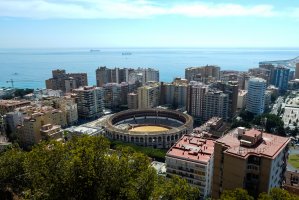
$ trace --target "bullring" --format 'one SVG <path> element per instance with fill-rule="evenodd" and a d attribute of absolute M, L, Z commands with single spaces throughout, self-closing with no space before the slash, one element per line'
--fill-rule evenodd
<path fill-rule="evenodd" d="M 184 134 L 188 134 L 192 132 L 193 128 L 193 118 L 187 114 L 178 111 L 161 109 L 139 109 L 137 110 L 128 110 L 117 113 L 108 118 L 104 127 L 105 131 L 105 136 L 111 139 L 116 140 L 133 143 L 139 145 L 144 146 L 148 146 L 156 148 L 169 148 Z"/>

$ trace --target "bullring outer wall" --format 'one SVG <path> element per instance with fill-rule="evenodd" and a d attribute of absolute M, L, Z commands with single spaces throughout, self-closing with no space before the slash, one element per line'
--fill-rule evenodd
<path fill-rule="evenodd" d="M 105 136 L 113 140 L 118 140 L 133 143 L 137 145 L 156 148 L 170 148 L 182 135 L 192 133 L 193 127 L 193 119 L 190 115 L 182 113 L 178 111 L 161 109 L 140 109 L 136 110 L 128 110 L 117 113 L 111 116 L 107 121 L 104 127 L 105 131 Z M 134 119 L 138 117 L 155 117 L 159 118 L 160 117 L 172 119 L 180 121 L 182 125 L 178 127 L 171 127 L 168 131 L 152 132 L 136 132 L 128 130 L 121 129 L 116 127 L 115 124 L 123 120 L 130 119 Z M 161 124 L 161 126 L 165 126 L 165 124 Z M 159 123 L 154 125 L 160 125 Z M 146 125 L 145 123 L 141 125 Z M 148 125 L 153 125 L 152 123 Z"/>

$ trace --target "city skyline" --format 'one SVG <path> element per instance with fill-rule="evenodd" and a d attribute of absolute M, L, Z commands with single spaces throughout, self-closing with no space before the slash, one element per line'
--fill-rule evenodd
<path fill-rule="evenodd" d="M 287 47 L 292 48 L 299 47 L 299 42 L 296 37 L 299 32 L 298 24 L 299 20 L 299 3 L 292 1 L 242 1 L 183 1 L 179 0 L 168 2 L 163 2 L 155 0 L 116 0 L 112 1 L 102 0 L 98 1 L 92 0 L 85 1 L 81 0 L 66 0 L 62 1 L 50 0 L 29 0 L 25 2 L 20 0 L 9 1 L 5 0 L 0 2 L 0 21 L 2 36 L 0 40 L 1 48 L 75 48 L 83 47 L 98 48 L 139 47 L 189 47 L 194 48 L 199 47 L 225 47 L 229 48 L 238 47 Z"/>

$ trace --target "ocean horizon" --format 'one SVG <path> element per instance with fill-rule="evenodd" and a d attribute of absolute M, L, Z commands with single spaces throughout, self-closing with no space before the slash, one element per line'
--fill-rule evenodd
<path fill-rule="evenodd" d="M 194 66 L 217 65 L 221 67 L 221 70 L 231 70 L 246 71 L 251 68 L 258 67 L 258 63 L 262 61 L 267 61 L 293 59 L 299 55 L 299 48 L 38 48 L 34 49 L 24 48 L 15 49 L 0 48 L 0 87 L 10 87 L 11 83 L 6 81 L 13 79 L 15 88 L 45 88 L 45 80 L 52 77 L 52 70 L 57 69 L 65 69 L 67 73 L 77 73 L 84 72 L 88 74 L 88 81 L 89 85 L 96 85 L 96 77 L 95 70 L 100 66 L 105 66 L 109 68 L 120 67 L 134 68 L 143 67 L 150 67 L 160 70 L 160 81 L 170 82 L 176 77 L 184 77 L 185 68 Z"/>

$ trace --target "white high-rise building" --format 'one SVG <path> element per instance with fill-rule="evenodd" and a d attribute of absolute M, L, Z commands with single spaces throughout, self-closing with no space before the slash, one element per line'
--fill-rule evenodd
<path fill-rule="evenodd" d="M 104 92 L 102 87 L 96 87 L 87 86 L 72 90 L 77 94 L 76 99 L 76 100 L 78 108 L 78 114 L 80 118 L 93 118 L 101 116 L 103 113 L 104 106 L 103 95 Z"/>
<path fill-rule="evenodd" d="M 257 114 L 261 114 L 264 112 L 265 98 L 266 82 L 267 81 L 261 78 L 251 78 L 248 83 L 248 88 L 247 99 L 246 110 L 252 113 Z"/>

